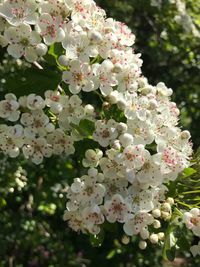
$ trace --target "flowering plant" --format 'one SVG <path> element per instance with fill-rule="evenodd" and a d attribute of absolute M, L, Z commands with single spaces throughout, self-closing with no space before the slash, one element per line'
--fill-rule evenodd
<path fill-rule="evenodd" d="M 75 177 L 67 189 L 67 203 L 63 218 L 74 231 L 92 235 L 97 241 L 102 234 L 106 224 L 120 223 L 127 238 L 134 236 L 139 236 L 139 249 L 145 249 L 148 243 L 163 245 L 163 257 L 172 259 L 175 248 L 181 247 L 179 236 L 174 235 L 176 229 L 184 231 L 185 227 L 193 232 L 196 236 L 200 237 L 200 213 L 198 202 L 188 203 L 179 195 L 176 186 L 196 171 L 190 165 L 192 151 L 189 131 L 179 128 L 179 111 L 175 103 L 171 101 L 172 90 L 161 82 L 154 86 L 150 85 L 141 72 L 142 61 L 140 55 L 135 53 L 133 46 L 136 37 L 126 25 L 106 17 L 105 11 L 100 8 L 91 0 L 60 0 L 56 1 L 18 0 L 4 0 L 0 5 L 1 34 L 0 39 L 1 46 L 6 47 L 8 54 L 17 59 L 24 59 L 32 64 L 33 68 L 26 72 L 21 83 L 25 90 L 16 91 L 8 87 L 4 98 L 0 102 L 0 117 L 2 121 L 0 128 L 0 151 L 12 158 L 22 155 L 37 165 L 41 164 L 45 159 L 54 156 L 77 158 L 82 164 L 79 177 Z M 48 83 L 44 85 L 30 85 L 33 75 L 47 79 Z M 200 254 L 198 244 L 191 247 L 192 255 Z M 52 75 L 44 70 L 47 64 L 53 65 Z M 83 155 L 78 155 L 81 144 L 85 144 Z M 183 194 L 191 194 L 184 190 Z"/>

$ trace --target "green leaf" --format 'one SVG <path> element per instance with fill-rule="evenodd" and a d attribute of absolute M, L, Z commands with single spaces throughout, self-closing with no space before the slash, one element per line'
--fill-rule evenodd
<path fill-rule="evenodd" d="M 95 129 L 95 127 L 94 122 L 93 122 L 89 120 L 85 119 L 80 121 L 79 125 L 78 125 L 71 123 L 71 126 L 78 131 L 78 133 L 82 136 L 86 138 L 86 137 L 90 137 L 93 133 Z"/>
<path fill-rule="evenodd" d="M 195 173 L 196 173 L 196 170 L 190 167 L 185 169 L 184 168 L 183 174 L 183 178 L 185 178 L 191 176 Z"/>
<path fill-rule="evenodd" d="M 55 90 L 61 81 L 61 73 L 56 70 L 49 70 L 31 69 L 28 69 L 24 70 L 19 70 L 15 72 L 8 75 L 7 74 L 5 86 L 6 91 L 13 93 L 17 96 L 21 96 L 33 93 L 41 95 L 47 90 Z"/>
<path fill-rule="evenodd" d="M 83 133 L 87 136 L 92 135 L 95 129 L 94 122 L 90 121 L 91 120 L 83 119 L 85 120 L 81 120 L 79 124 L 79 126 L 82 132 L 85 132 Z"/>

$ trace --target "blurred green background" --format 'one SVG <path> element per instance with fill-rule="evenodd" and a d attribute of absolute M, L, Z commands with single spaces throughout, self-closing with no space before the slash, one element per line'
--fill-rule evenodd
<path fill-rule="evenodd" d="M 65 194 L 66 190 L 66 184 L 79 174 L 76 159 L 54 158 L 47 160 L 38 168 L 20 158 L 12 162 L 1 154 L 0 161 L 0 267 L 8 266 L 13 267 L 69 267 L 73 266 L 80 267 L 88 266 L 97 267 L 135 267 L 186 266 L 200 267 L 200 260 L 191 258 L 189 253 L 183 250 L 175 264 L 163 263 L 161 255 L 161 250 L 158 246 L 149 248 L 144 252 L 139 250 L 134 239 L 128 245 L 124 245 L 122 230 L 118 225 L 107 227 L 103 244 L 100 248 L 97 241 L 85 235 L 73 233 L 63 221 L 62 217 L 66 202 Z M 190 129 L 195 151 L 200 144 L 199 132 L 200 120 L 200 0 L 185 0 L 187 14 L 181 15 L 174 0 L 112 0 L 108 1 L 97 0 L 98 5 L 106 9 L 108 15 L 129 25 L 136 36 L 135 51 L 142 54 L 143 64 L 143 73 L 153 85 L 161 80 L 174 90 L 173 99 L 181 110 L 181 119 L 180 124 L 185 129 Z M 20 61 L 15 62 L 6 55 L 5 49 L 0 49 L 0 98 L 3 97 L 5 79 L 9 79 L 16 71 L 28 68 L 29 64 L 21 64 Z"/>

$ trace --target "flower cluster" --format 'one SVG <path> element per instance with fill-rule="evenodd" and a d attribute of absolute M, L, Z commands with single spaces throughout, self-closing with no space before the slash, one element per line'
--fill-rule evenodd
<path fill-rule="evenodd" d="M 45 97 L 44 99 L 40 96 L 33 94 L 27 96 L 23 96 L 17 99 L 15 95 L 10 93 L 5 95 L 5 100 L 0 101 L 0 118 L 4 119 L 11 124 L 0 124 L 0 151 L 13 158 L 17 157 L 20 153 L 20 149 L 25 157 L 25 158 L 30 159 L 36 164 L 42 163 L 44 157 L 48 158 L 54 155 L 68 155 L 73 154 L 75 150 L 73 145 L 76 138 L 73 134 L 71 123 L 78 124 L 81 119 L 88 118 L 88 106 L 83 106 L 80 98 L 76 94 L 70 97 L 66 95 L 61 95 L 57 92 L 51 91 L 50 90 L 45 92 Z M 91 115 L 89 119 L 93 119 Z"/>
<path fill-rule="evenodd" d="M 155 86 L 150 85 L 147 80 L 141 74 L 142 61 L 139 54 L 135 54 L 132 46 L 136 37 L 127 26 L 110 18 L 106 18 L 105 12 L 101 9 L 91 0 L 52 0 L 48 1 L 22 0 L 4 0 L 0 6 L 0 13 L 2 24 L 0 40 L 1 45 L 8 46 L 8 53 L 16 58 L 24 56 L 26 60 L 32 62 L 47 52 L 47 47 L 57 42 L 61 43 L 65 52 L 57 58 L 63 70 L 62 81 L 67 84 L 68 95 L 55 91 L 45 91 L 45 98 L 32 94 L 17 99 L 14 94 L 7 94 L 4 100 L 0 101 L 0 117 L 9 123 L 0 125 L 0 150 L 11 157 L 17 157 L 21 150 L 26 158 L 30 158 L 35 164 L 40 164 L 44 158 L 62 154 L 70 155 L 75 153 L 74 143 L 85 137 L 77 134 L 75 130 L 79 127 L 80 122 L 85 119 L 90 120 L 94 125 L 94 131 L 90 137 L 97 146 L 86 150 L 82 163 L 83 167 L 88 168 L 82 170 L 83 175 L 74 179 L 67 191 L 67 207 L 64 216 L 73 230 L 87 233 L 98 234 L 103 224 L 106 220 L 111 223 L 118 222 L 123 224 L 124 232 L 129 236 L 140 234 L 141 240 L 139 247 L 145 250 L 147 238 L 154 244 L 163 240 L 164 234 L 155 230 L 161 227 L 160 221 L 170 219 L 173 200 L 166 197 L 167 188 L 166 183 L 174 181 L 182 170 L 189 166 L 189 158 L 191 154 L 190 133 L 182 130 L 178 127 L 179 111 L 175 103 L 171 101 L 172 89 L 167 88 L 164 83 L 159 83 Z M 95 106 L 85 102 L 89 97 L 81 97 L 86 95 L 93 96 L 95 92 L 104 101 L 100 116 Z M 107 117 L 106 110 L 112 110 L 113 106 L 117 111 Z M 155 231 L 150 230 L 150 224 Z"/>

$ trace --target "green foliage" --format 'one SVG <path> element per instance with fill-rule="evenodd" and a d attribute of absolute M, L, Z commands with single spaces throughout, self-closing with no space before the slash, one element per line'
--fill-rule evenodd
<path fill-rule="evenodd" d="M 71 184 L 73 178 L 80 175 L 81 160 L 87 148 L 97 148 L 98 144 L 90 139 L 94 129 L 94 123 L 88 120 L 82 120 L 79 125 L 72 125 L 77 133 L 85 137 L 84 140 L 75 143 L 76 153 L 73 159 L 55 157 L 47 160 L 37 168 L 30 163 L 22 159 L 12 162 L 5 157 L 0 159 L 0 267 L 10 266 L 25 267 L 70 267 L 74 266 L 111 267 L 150 267 L 171 266 L 163 264 L 161 249 L 147 247 L 146 251 L 138 250 L 138 240 L 133 238 L 127 245 L 123 244 L 122 239 L 123 235 L 119 225 L 107 224 L 104 229 L 99 235 L 87 237 L 73 233 L 62 220 L 63 211 L 66 201 L 65 196 L 67 183 Z M 142 53 L 143 65 L 143 72 L 152 84 L 163 81 L 174 90 L 174 100 L 181 110 L 181 124 L 191 131 L 195 149 L 200 145 L 199 132 L 200 110 L 199 106 L 200 94 L 200 78 L 199 71 L 200 67 L 199 40 L 190 33 L 184 31 L 183 27 L 175 22 L 174 18 L 177 14 L 176 7 L 165 0 L 160 8 L 150 6 L 150 0 L 114 0 L 110 1 L 98 0 L 99 5 L 107 10 L 109 15 L 128 24 L 133 30 L 136 36 L 135 50 Z M 57 69 L 62 69 L 57 60 L 59 55 L 64 54 L 61 46 L 57 44 L 51 46 L 48 53 L 40 63 L 44 70 L 31 67 L 26 63 L 16 62 L 8 57 L 3 49 L 0 50 L 1 63 L 0 68 L 0 100 L 6 92 L 13 92 L 19 96 L 29 93 L 43 94 L 44 90 L 55 90 L 61 82 L 61 72 Z M 178 207 L 184 208 L 182 200 L 190 207 L 195 203 L 200 203 L 199 192 L 200 155 L 198 151 L 191 167 L 185 170 L 176 183 L 169 185 L 169 195 L 179 199 Z M 185 229 L 179 224 L 170 224 L 166 234 L 166 239 L 163 250 L 163 255 L 165 259 L 173 260 L 175 256 L 175 248 L 181 244 L 182 250 L 180 257 L 186 258 L 186 266 L 199 266 L 199 259 L 191 260 L 188 253 L 189 247 L 188 236 L 183 235 Z M 200 1 L 187 0 L 188 11 L 194 20 L 197 27 L 200 28 L 200 20 L 199 15 Z M 123 121 L 123 116 L 114 104 L 112 110 L 106 109 L 98 115 L 103 118 L 110 118 L 111 112 L 117 121 Z M 93 98 L 87 101 L 87 94 L 81 93 L 85 102 L 95 103 L 97 114 L 101 109 L 101 100 L 98 95 L 94 93 Z M 28 173 L 22 182 L 21 186 L 16 176 L 16 172 L 20 166 Z M 186 187 L 192 189 L 186 194 L 182 194 Z M 67 85 L 64 90 L 68 90 Z M 175 217 L 177 209 L 174 213 Z"/>

